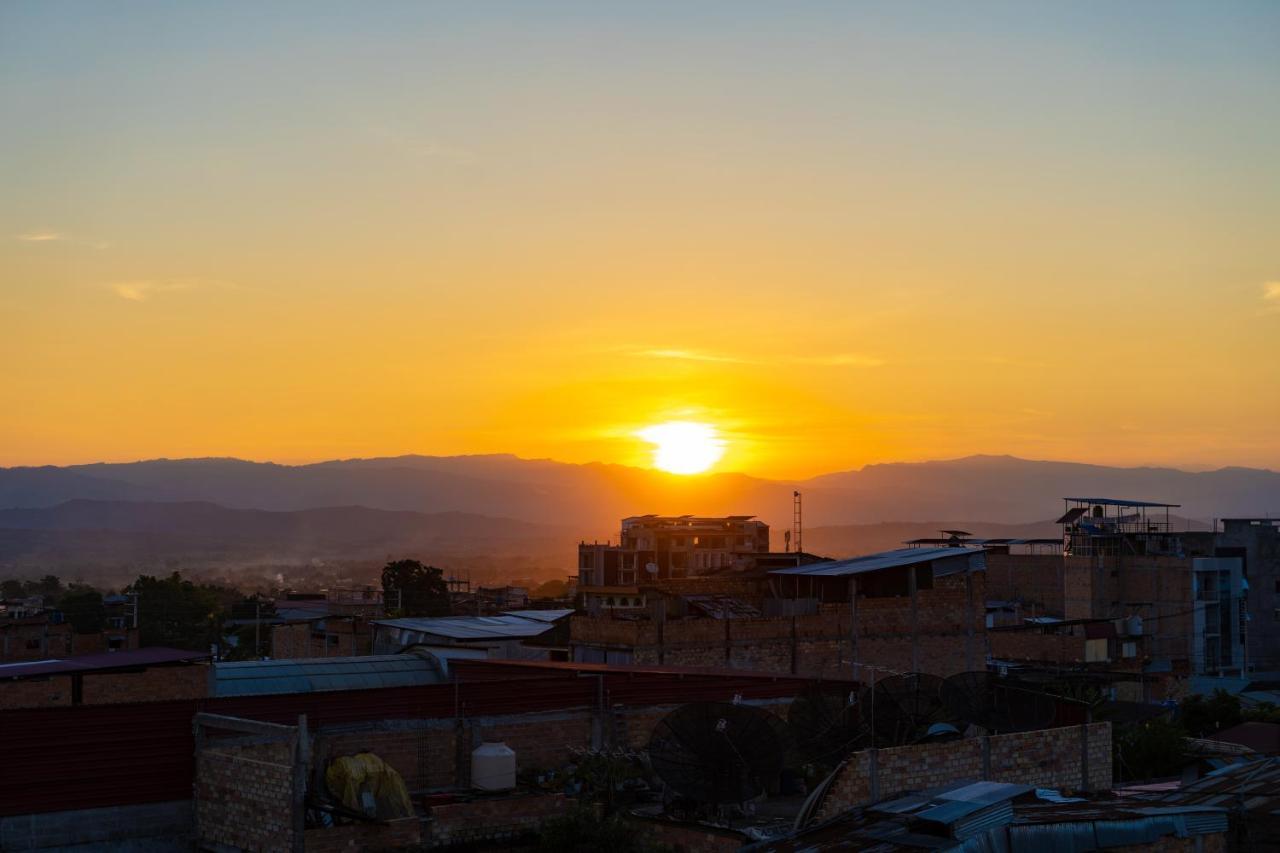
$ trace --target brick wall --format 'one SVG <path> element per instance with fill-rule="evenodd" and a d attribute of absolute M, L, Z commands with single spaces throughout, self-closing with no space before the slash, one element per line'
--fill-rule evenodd
<path fill-rule="evenodd" d="M 670 666 L 723 667 L 825 678 L 850 678 L 855 655 L 853 617 L 849 605 L 824 605 L 818 614 L 792 617 L 720 620 L 705 618 L 672 619 L 662 622 L 623 620 L 576 615 L 570 621 L 571 646 L 631 651 L 635 664 L 661 664 Z M 906 671 L 914 669 L 943 676 L 983 667 L 986 651 L 983 572 L 937 578 L 935 588 L 918 592 L 914 627 L 909 597 L 858 598 L 856 613 L 856 661 Z"/>
<path fill-rule="evenodd" d="M 72 705 L 72 688 L 71 677 L 67 675 L 0 682 L 0 710 L 27 708 L 67 706 Z"/>
<path fill-rule="evenodd" d="M 1062 616 L 1064 612 L 1064 562 L 1062 554 L 988 554 L 986 558 L 986 597 L 993 600 L 1023 602 L 1025 614 Z"/>
<path fill-rule="evenodd" d="M 367 752 L 375 754 L 400 774 L 411 791 L 452 787 L 456 782 L 457 738 L 458 723 L 449 719 L 392 721 L 337 727 L 325 727 L 317 732 L 313 749 L 314 759 L 320 768 L 326 768 L 333 758 Z"/>
<path fill-rule="evenodd" d="M 307 829 L 304 834 L 304 846 L 307 853 L 344 853 L 348 851 L 389 850 L 418 845 L 422 842 L 421 819 L 415 816 L 389 820 L 385 825 L 363 823 L 332 827 Z"/>
<path fill-rule="evenodd" d="M 573 759 L 573 749 L 592 747 L 595 728 L 617 744 L 644 749 L 657 722 L 680 705 L 671 704 L 611 709 L 598 724 L 596 709 L 584 708 L 555 712 L 466 718 L 459 722 L 452 720 L 404 720 L 321 728 L 315 734 L 313 752 L 315 762 L 322 769 L 338 756 L 369 752 L 376 754 L 401 775 L 410 791 L 470 787 L 470 752 L 483 741 L 502 741 L 516 753 L 518 772 L 557 769 Z M 790 698 L 750 702 L 785 718 Z"/>
<path fill-rule="evenodd" d="M 278 659 L 292 659 L 318 657 L 338 657 L 367 655 L 372 653 L 372 637 L 369 623 L 363 619 L 337 619 L 331 618 L 324 621 L 324 631 L 318 630 L 315 623 L 299 623 L 273 626 L 271 630 L 271 657 Z"/>
<path fill-rule="evenodd" d="M 203 846 L 221 845 L 244 850 L 291 850 L 293 837 L 293 744 L 287 741 L 261 742 L 238 738 L 213 741 L 198 750 L 194 789 L 196 834 Z"/>
<path fill-rule="evenodd" d="M 151 667 L 139 672 L 87 673 L 82 677 L 82 704 L 105 704 L 205 698 L 209 695 L 210 670 L 205 663 L 179 666 Z"/>
<path fill-rule="evenodd" d="M 1112 784 L 1111 724 L 1098 722 L 1084 728 L 1077 726 L 962 740 L 957 742 L 919 745 L 856 752 L 842 764 L 818 811 L 820 821 L 873 799 L 873 766 L 881 800 L 905 791 L 928 789 L 958 781 L 986 779 L 993 781 L 1077 790 L 1082 787 L 1082 736 L 1087 738 L 1089 790 L 1105 790 Z"/>
<path fill-rule="evenodd" d="M 536 832 L 543 822 L 561 815 L 567 811 L 569 804 L 564 794 L 534 794 L 488 797 L 465 802 L 431 806 L 429 830 L 431 842 L 439 846 L 502 842 Z"/>

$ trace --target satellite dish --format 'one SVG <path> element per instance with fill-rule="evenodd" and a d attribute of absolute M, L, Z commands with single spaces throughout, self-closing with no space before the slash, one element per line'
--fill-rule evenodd
<path fill-rule="evenodd" d="M 657 564 L 653 562 L 648 562 L 645 566 L 645 571 L 649 574 L 656 576 L 659 572 L 659 568 Z"/>
<path fill-rule="evenodd" d="M 741 803 L 755 798 L 775 784 L 781 771 L 786 737 L 782 721 L 756 706 L 706 702 L 689 704 L 677 708 L 660 721 L 651 735 L 648 750 L 652 769 L 671 790 L 683 797 L 707 804 Z"/>
<path fill-rule="evenodd" d="M 867 744 L 870 740 L 869 711 L 870 690 L 860 684 L 851 690 L 834 685 L 819 685 L 805 690 L 794 699 L 789 708 L 787 722 L 796 755 L 802 763 L 835 765 L 850 753 Z"/>
<path fill-rule="evenodd" d="M 886 678 L 876 682 L 873 693 L 873 712 L 874 742 L 877 747 L 908 745 L 922 741 L 929 736 L 930 727 L 937 723 L 949 723 L 953 722 L 940 696 L 941 678 L 923 673 L 907 673 Z"/>
<path fill-rule="evenodd" d="M 955 719 L 980 727 L 991 733 L 1004 733 L 1042 729 L 1052 724 L 1056 711 L 1056 703 L 1052 697 L 1029 685 L 985 671 L 973 671 L 954 674 L 943 681 L 940 694 L 949 714 Z"/>

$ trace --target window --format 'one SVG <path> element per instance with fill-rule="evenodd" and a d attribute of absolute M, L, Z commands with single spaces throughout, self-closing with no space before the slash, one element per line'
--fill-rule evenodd
<path fill-rule="evenodd" d="M 41 646 L 41 642 L 39 638 L 35 638 L 26 640 L 26 649 L 39 649 Z"/>
<path fill-rule="evenodd" d="M 611 596 L 606 599 L 606 605 L 611 607 L 615 606 L 615 598 Z"/>

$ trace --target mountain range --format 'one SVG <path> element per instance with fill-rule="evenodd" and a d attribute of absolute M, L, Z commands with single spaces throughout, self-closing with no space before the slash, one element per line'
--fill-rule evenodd
<path fill-rule="evenodd" d="M 576 464 L 490 455 L 446 457 L 413 456 L 342 460 L 295 466 L 214 458 L 0 469 L 0 570 L 26 570 L 41 564 L 167 564 L 192 560 L 231 564 L 241 561 L 373 560 L 391 554 L 419 554 L 435 559 L 515 559 L 563 574 L 578 540 L 615 537 L 620 517 L 641 514 L 756 514 L 775 526 L 775 547 L 781 547 L 781 530 L 790 527 L 793 491 L 802 492 L 806 549 L 839 556 L 875 550 L 952 525 L 990 536 L 1051 535 L 1064 496 L 1106 496 L 1181 504 L 1172 513 L 1204 523 L 1216 517 L 1280 513 L 1280 472 L 1234 467 L 1196 473 L 1168 468 L 1124 468 L 985 455 L 935 462 L 878 464 L 798 481 L 768 480 L 732 473 L 689 478 L 620 465 Z"/>

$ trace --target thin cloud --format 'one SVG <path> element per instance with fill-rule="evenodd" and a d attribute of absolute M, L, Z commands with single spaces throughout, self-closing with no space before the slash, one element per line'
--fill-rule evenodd
<path fill-rule="evenodd" d="M 58 232 L 46 230 L 38 230 L 40 231 L 25 232 L 21 234 L 15 235 L 15 239 L 25 242 L 44 242 L 59 241 L 65 239 L 64 235 Z"/>
<path fill-rule="evenodd" d="M 821 366 L 879 367 L 885 364 L 884 360 L 869 356 L 852 353 L 840 353 L 831 355 L 799 357 L 792 360 L 798 364 Z"/>
<path fill-rule="evenodd" d="M 1271 281 L 1263 285 L 1261 297 L 1266 307 L 1266 313 L 1275 313 L 1280 312 L 1280 281 Z"/>
<path fill-rule="evenodd" d="M 719 363 L 746 364 L 755 363 L 748 360 L 732 356 L 695 350 L 673 349 L 652 349 L 635 352 L 636 356 L 659 359 L 682 360 Z"/>
<path fill-rule="evenodd" d="M 227 282 L 196 279 L 173 279 L 169 280 L 140 280 L 108 283 L 107 288 L 121 299 L 133 302 L 146 302 L 159 295 L 204 289 L 244 289 Z"/>
<path fill-rule="evenodd" d="M 661 348 L 633 351 L 633 355 L 646 358 L 746 365 L 769 365 L 792 364 L 827 367 L 862 367 L 867 368 L 884 366 L 885 361 L 875 357 L 854 353 L 838 353 L 826 355 L 784 357 L 773 359 L 751 359 L 729 354 L 697 350 Z"/>

